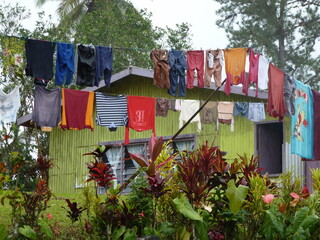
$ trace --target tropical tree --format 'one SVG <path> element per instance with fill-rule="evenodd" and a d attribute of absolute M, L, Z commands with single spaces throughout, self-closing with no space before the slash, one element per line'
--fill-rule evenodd
<path fill-rule="evenodd" d="M 232 0 L 228 1 L 222 0 L 214 0 L 222 5 L 216 12 L 220 18 L 215 22 L 218 26 L 225 29 L 230 43 L 228 47 L 242 47 L 247 46 L 252 47 L 258 52 L 262 53 L 281 69 L 291 74 L 303 82 L 308 82 L 312 85 L 317 85 L 317 78 L 320 72 L 320 58 L 319 51 L 316 51 L 316 47 L 319 42 L 320 36 L 320 2 L 312 0 L 263 0 L 259 1 L 243 0 Z"/>

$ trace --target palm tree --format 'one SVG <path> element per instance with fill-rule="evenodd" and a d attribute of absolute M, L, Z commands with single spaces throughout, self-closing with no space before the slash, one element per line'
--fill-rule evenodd
<path fill-rule="evenodd" d="M 61 21 L 60 22 L 60 26 L 68 24 L 69 26 L 78 23 L 84 14 L 92 12 L 94 10 L 95 4 L 95 3 L 100 0 L 60 0 L 60 3 L 57 12 L 60 17 Z M 122 13 L 126 13 L 125 12 L 128 7 L 128 2 L 125 0 L 116 0 L 117 6 L 121 11 Z M 37 5 L 37 6 L 41 6 L 46 2 L 49 0 L 35 0 Z M 107 1 L 116 1 L 114 0 L 104 0 Z"/>

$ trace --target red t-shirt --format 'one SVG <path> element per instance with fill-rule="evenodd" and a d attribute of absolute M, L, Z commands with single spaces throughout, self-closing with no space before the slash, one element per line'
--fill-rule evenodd
<path fill-rule="evenodd" d="M 269 68 L 269 72 L 268 93 L 268 98 L 267 111 L 271 117 L 278 117 L 281 119 L 283 118 L 286 112 L 286 110 L 284 102 L 284 74 L 281 70 L 270 63 Z"/>
<path fill-rule="evenodd" d="M 152 130 L 155 135 L 155 113 L 156 99 L 154 98 L 149 97 L 131 96 L 127 96 L 127 101 L 128 101 L 127 105 L 128 111 L 128 126 L 126 127 L 125 134 L 125 140 L 124 144 L 129 144 L 130 141 L 129 136 L 129 128 L 133 129 L 139 132 L 152 129 Z"/>

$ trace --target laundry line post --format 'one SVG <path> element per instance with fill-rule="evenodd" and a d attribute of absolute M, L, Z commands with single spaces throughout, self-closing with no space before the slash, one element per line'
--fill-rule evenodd
<path fill-rule="evenodd" d="M 219 87 L 214 90 L 208 97 L 207 99 L 200 107 L 189 119 L 175 134 L 171 139 L 172 142 L 184 129 L 193 119 L 204 107 L 210 100 L 215 93 L 221 88 L 222 85 L 223 86 L 226 81 L 226 78 Z"/>

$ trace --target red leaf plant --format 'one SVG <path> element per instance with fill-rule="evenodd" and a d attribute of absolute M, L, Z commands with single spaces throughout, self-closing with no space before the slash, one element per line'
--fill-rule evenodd
<path fill-rule="evenodd" d="M 169 174 L 166 178 L 162 178 L 159 171 L 161 167 L 166 164 L 176 156 L 172 155 L 161 163 L 157 165 L 155 163 L 161 152 L 163 147 L 163 140 L 161 136 L 158 140 L 152 135 L 149 142 L 149 152 L 150 160 L 140 154 L 135 154 L 129 153 L 131 158 L 137 162 L 144 170 L 148 176 L 149 188 L 141 188 L 147 193 L 151 193 L 157 200 L 161 196 L 168 192 L 165 188 L 165 185 L 173 175 Z"/>
<path fill-rule="evenodd" d="M 161 136 L 158 140 L 153 135 L 150 139 L 148 148 L 150 159 L 149 159 L 144 156 L 140 154 L 134 153 L 129 153 L 130 157 L 138 163 L 142 169 L 144 169 L 146 173 L 149 177 L 155 177 L 156 173 L 162 166 L 166 164 L 176 156 L 172 155 L 167 159 L 161 163 L 157 165 L 155 163 L 156 160 L 160 154 L 162 150 L 163 146 L 163 140 Z"/>
<path fill-rule="evenodd" d="M 115 145 L 103 145 L 105 146 L 101 146 L 97 147 L 93 152 L 86 153 L 82 155 L 84 156 L 88 156 L 88 155 L 92 156 L 95 160 L 95 162 L 90 162 L 93 164 L 86 163 L 87 167 L 88 167 L 90 176 L 87 180 L 86 182 L 94 181 L 98 183 L 99 186 L 107 188 L 111 186 L 111 181 L 115 179 L 117 179 L 116 178 L 112 170 L 112 168 L 110 164 L 105 163 L 102 161 L 102 157 L 105 156 L 106 152 L 114 146 Z"/>
<path fill-rule="evenodd" d="M 68 206 L 69 210 L 62 206 L 68 213 L 67 217 L 68 216 L 71 219 L 72 223 L 78 221 L 83 211 L 87 209 L 86 208 L 80 207 L 78 207 L 78 203 L 76 202 L 72 202 L 68 199 L 65 199 L 68 204 Z"/>
<path fill-rule="evenodd" d="M 207 142 L 198 149 L 192 152 L 186 152 L 186 154 L 182 154 L 182 162 L 177 161 L 179 168 L 178 174 L 180 177 L 183 183 L 180 187 L 181 189 L 186 195 L 190 202 L 194 203 L 197 208 L 203 205 L 207 198 L 210 190 L 215 186 L 211 184 L 208 184 L 210 178 L 217 174 L 222 175 L 227 171 L 227 164 L 226 160 L 222 156 L 226 153 L 221 152 L 219 148 L 213 145 L 209 146 Z"/>
<path fill-rule="evenodd" d="M 110 182 L 115 179 L 117 179 L 116 178 L 113 173 L 111 165 L 97 160 L 94 161 L 96 162 L 92 162 L 92 165 L 91 165 L 87 163 L 85 164 L 88 166 L 90 175 L 86 182 L 94 181 L 98 183 L 99 186 L 107 188 L 111 186 L 112 183 Z"/>
<path fill-rule="evenodd" d="M 145 193 L 149 193 L 151 194 L 157 199 L 169 191 L 165 189 L 167 181 L 172 177 L 172 174 L 170 174 L 165 178 L 163 178 L 161 177 L 159 172 L 157 172 L 155 176 L 149 177 L 148 176 L 148 180 L 149 188 L 141 188 Z"/>

